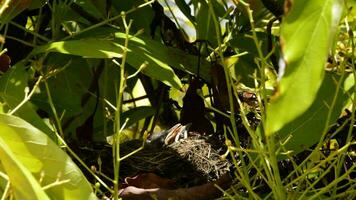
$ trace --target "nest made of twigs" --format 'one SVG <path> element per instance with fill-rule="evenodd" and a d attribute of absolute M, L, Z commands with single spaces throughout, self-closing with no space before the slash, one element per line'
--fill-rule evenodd
<path fill-rule="evenodd" d="M 210 144 L 207 138 L 199 136 L 194 136 L 173 143 L 171 144 L 158 147 L 147 144 L 142 150 L 122 161 L 120 167 L 120 176 L 132 176 L 139 173 L 146 172 L 152 172 L 163 177 L 174 180 L 179 187 L 188 187 L 205 183 L 209 181 L 215 181 L 222 175 L 229 171 L 230 163 L 226 160 L 221 160 L 219 149 L 213 148 L 214 145 Z M 142 141 L 133 140 L 120 145 L 121 152 L 125 155 L 139 148 Z"/>
<path fill-rule="evenodd" d="M 207 136 L 195 135 L 189 137 L 172 143 L 168 145 L 153 145 L 149 143 L 145 143 L 144 148 L 120 162 L 120 170 L 119 174 L 123 179 L 126 177 L 132 177 L 138 174 L 147 172 L 154 173 L 162 177 L 174 180 L 177 187 L 189 187 L 206 183 L 210 181 L 214 181 L 227 172 L 228 172 L 231 165 L 228 160 L 222 160 L 219 156 L 225 152 L 224 146 L 215 140 Z M 112 178 L 114 174 L 112 166 L 112 149 L 110 145 L 106 144 L 94 144 L 96 145 L 82 147 L 74 146 L 77 152 L 88 166 L 94 167 L 99 174 L 104 174 Z M 120 157 L 125 156 L 140 148 L 143 144 L 143 140 L 131 140 L 120 144 Z"/>
<path fill-rule="evenodd" d="M 182 140 L 173 143 L 168 147 L 173 149 L 183 158 L 187 159 L 197 170 L 202 172 L 208 176 L 209 181 L 213 181 L 229 171 L 230 164 L 228 161 L 221 159 L 219 151 L 213 148 L 211 144 L 205 139 L 198 136 L 187 139 Z"/>

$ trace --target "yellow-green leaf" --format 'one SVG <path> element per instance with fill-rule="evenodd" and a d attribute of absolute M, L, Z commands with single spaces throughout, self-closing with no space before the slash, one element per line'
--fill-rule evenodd
<path fill-rule="evenodd" d="M 281 41 L 282 51 L 284 56 L 285 66 L 280 66 L 280 71 L 279 73 L 282 77 L 278 85 L 278 88 L 267 108 L 266 131 L 267 136 L 273 135 L 287 124 L 303 114 L 313 103 L 324 77 L 324 68 L 327 58 L 343 9 L 343 0 L 299 0 L 297 1 L 289 1 L 293 4 L 284 18 L 281 27 Z"/>

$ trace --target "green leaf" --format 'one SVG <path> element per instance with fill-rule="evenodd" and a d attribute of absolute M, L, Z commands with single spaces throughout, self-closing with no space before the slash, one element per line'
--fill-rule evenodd
<path fill-rule="evenodd" d="M 123 122 L 126 118 L 128 121 L 126 125 L 127 127 L 131 125 L 140 120 L 150 116 L 154 115 L 156 111 L 157 110 L 152 107 L 148 106 L 143 106 L 139 107 L 136 107 L 129 110 L 121 114 L 123 115 L 121 117 Z"/>
<path fill-rule="evenodd" d="M 183 14 L 188 18 L 191 23 L 195 25 L 195 21 L 196 21 L 195 17 L 191 15 L 191 10 L 189 6 L 186 2 L 185 0 L 175 0 L 175 2 L 178 7 Z"/>
<path fill-rule="evenodd" d="M 212 1 L 213 8 L 215 13 L 218 17 L 223 17 L 226 13 L 226 11 L 224 5 L 225 2 L 220 0 L 221 1 L 217 0 L 219 1 Z"/>
<path fill-rule="evenodd" d="M 100 13 L 102 17 L 105 17 L 107 14 L 107 5 L 108 1 L 96 0 L 90 0 L 89 2 L 87 1 L 83 1 L 83 3 L 87 3 L 91 2 L 93 8 L 94 8 L 99 12 L 93 16 L 97 16 Z"/>
<path fill-rule="evenodd" d="M 25 66 L 23 62 L 19 62 L 14 66 L 2 76 L 0 78 L 0 97 L 3 101 L 7 105 L 9 109 L 13 109 L 20 104 L 20 102 L 24 99 L 25 93 L 25 89 L 27 86 L 28 78 L 28 74 Z M 27 102 L 14 114 L 18 116 L 32 124 L 48 135 L 54 140 L 56 141 L 56 137 L 53 132 L 38 115 L 35 110 L 33 105 L 29 102 Z"/>
<path fill-rule="evenodd" d="M 328 126 L 336 121 L 345 106 L 348 102 L 349 96 L 348 91 L 352 91 L 352 88 L 345 88 L 344 84 L 346 83 L 345 80 L 338 80 L 341 78 L 333 74 L 327 73 L 325 77 L 313 103 L 308 110 L 298 117 L 291 122 L 285 125 L 278 133 L 278 137 L 284 142 L 289 136 L 290 138 L 284 146 L 287 151 L 290 150 L 295 154 L 300 152 L 317 143 L 320 139 L 326 126 Z M 331 112 L 329 124 L 327 124 L 327 119 L 330 108 L 334 99 L 334 95 L 336 97 L 334 106 Z M 337 89 L 337 81 L 341 81 L 343 81 L 342 87 L 338 94 L 334 93 Z M 284 159 L 285 157 L 280 156 L 280 159 Z M 330 91 L 334 91 L 331 94 Z"/>
<path fill-rule="evenodd" d="M 0 114 L 0 138 L 6 145 L 8 150 L 13 152 L 12 159 L 17 159 L 25 168 L 31 172 L 34 177 L 38 180 L 42 179 L 41 184 L 44 186 L 55 183 L 57 181 L 62 181 L 62 183 L 49 188 L 46 191 L 47 195 L 52 199 L 96 199 L 95 195 L 93 194 L 91 186 L 82 173 L 72 160 L 51 140 L 43 133 L 28 123 L 17 117 L 8 115 Z M 20 183 L 23 181 L 28 181 L 18 176 Z M 26 185 L 19 185 L 19 187 L 26 187 Z M 34 198 L 38 200 L 43 198 Z M 5 147 L 3 144 L 1 147 Z M 3 159 L 3 155 L 0 158 Z M 10 174 L 16 172 L 10 172 Z"/>
<path fill-rule="evenodd" d="M 32 0 L 30 5 L 29 6 L 28 10 L 29 9 L 38 9 L 45 5 L 46 4 L 46 0 Z"/>
<path fill-rule="evenodd" d="M 32 52 L 33 54 L 45 52 L 57 52 L 81 56 L 88 58 L 121 58 L 124 47 L 120 44 L 124 44 L 120 41 L 121 42 L 105 39 L 99 39 L 89 38 L 87 39 L 55 42 L 44 46 L 39 47 Z M 152 54 L 145 49 L 140 48 L 136 46 L 138 38 L 133 38 L 129 43 L 129 47 L 127 57 L 127 62 L 132 66 L 138 69 L 144 62 L 148 62 L 148 66 L 141 72 L 151 77 L 161 81 L 166 84 L 173 87 L 180 88 L 181 84 L 179 78 L 175 75 L 173 71 L 168 64 L 162 61 L 157 58 L 157 54 Z M 132 40 L 137 41 L 132 43 Z"/>
<path fill-rule="evenodd" d="M 10 0 L 6 6 L 5 1 L 1 1 L 0 4 L 0 20 L 1 24 L 3 24 L 7 23 L 27 8 L 29 7 L 32 0 Z"/>
<path fill-rule="evenodd" d="M 11 181 L 12 191 L 17 199 L 27 199 L 30 197 L 34 199 L 44 199 L 42 200 L 50 199 L 42 189 L 40 185 L 36 180 L 28 169 L 19 161 L 11 150 L 2 139 L 0 136 L 0 159 L 3 166 L 6 172 L 9 177 L 9 181 Z M 3 127 L 0 123 L 0 130 L 5 132 L 9 131 L 7 127 Z"/>
<path fill-rule="evenodd" d="M 86 58 L 121 58 L 124 47 L 120 44 L 116 43 L 112 40 L 102 39 L 88 38 L 86 39 L 54 42 L 34 49 L 32 54 L 36 54 L 46 52 L 58 52 L 62 53 L 67 54 L 82 56 Z"/>
<path fill-rule="evenodd" d="M 150 77 L 161 81 L 170 86 L 180 89 L 182 85 L 179 78 L 175 74 L 171 67 L 192 73 L 197 73 L 197 57 L 189 54 L 181 50 L 165 46 L 159 42 L 153 40 L 143 36 L 139 37 L 130 36 L 130 39 L 128 49 L 127 62 L 138 70 L 144 62 L 148 62 L 148 65 L 141 72 Z M 78 40 L 64 41 L 54 42 L 34 49 L 31 54 L 33 55 L 45 52 L 59 52 L 61 53 L 82 56 L 86 58 L 121 58 L 124 47 L 125 34 L 119 32 L 115 34 L 116 38 L 115 40 L 95 38 L 89 38 Z M 207 61 L 203 60 L 201 65 L 200 72 L 201 77 L 208 81 L 210 80 L 210 66 Z"/>
<path fill-rule="evenodd" d="M 82 95 L 84 95 L 88 90 L 92 76 L 91 68 L 85 59 L 79 57 L 56 53 L 53 53 L 48 56 L 46 65 L 54 67 L 50 70 L 62 70 L 58 66 L 62 67 L 65 66 L 65 69 L 57 74 L 56 76 L 50 77 L 47 81 L 56 111 L 59 113 L 65 113 L 62 119 L 62 121 L 70 117 L 76 116 L 82 112 L 81 101 Z M 48 113 L 53 113 L 49 103 L 46 91 L 43 84 L 41 88 L 41 93 L 34 95 L 31 100 L 35 105 Z"/>
<path fill-rule="evenodd" d="M 342 13 L 343 5 L 343 0 L 301 0 L 293 2 L 291 9 L 283 20 L 281 27 L 281 37 L 282 49 L 286 65 L 285 72 L 271 101 L 267 108 L 266 129 L 266 136 L 272 135 L 279 130 L 285 125 L 298 117 L 302 114 L 311 106 L 315 99 L 319 88 L 323 80 L 324 74 L 324 66 L 327 59 L 329 49 L 333 41 L 336 29 Z M 283 70 L 285 66 L 279 66 Z"/>
<path fill-rule="evenodd" d="M 136 53 L 144 54 L 140 56 L 147 57 L 154 57 L 157 61 L 161 63 L 167 68 L 171 66 L 179 70 L 185 71 L 194 74 L 198 71 L 197 66 L 198 56 L 191 55 L 181 50 L 172 47 L 168 47 L 159 42 L 144 36 L 134 37 L 130 40 L 129 47 L 133 49 L 131 50 Z M 202 60 L 200 70 L 199 69 L 200 77 L 209 82 L 211 77 L 210 72 L 211 65 L 206 60 Z M 125 34 L 119 32 L 115 35 L 119 39 L 120 43 L 123 43 L 125 36 Z M 179 88 L 175 87 L 179 90 L 181 86 Z"/>
<path fill-rule="evenodd" d="M 83 0 L 76 0 L 75 3 L 79 5 L 81 7 L 87 12 L 91 14 L 93 16 L 106 17 L 104 6 L 104 5 L 101 4 L 105 3 L 106 5 L 106 1 L 90 0 L 91 1 Z"/>
<path fill-rule="evenodd" d="M 196 35 L 197 39 L 203 40 L 207 40 L 208 41 L 214 45 L 216 44 L 216 33 L 215 28 L 213 23 L 213 19 L 210 12 L 209 13 L 209 8 L 208 4 L 204 1 L 200 1 L 201 5 L 197 11 L 196 18 L 197 23 L 196 30 Z"/>

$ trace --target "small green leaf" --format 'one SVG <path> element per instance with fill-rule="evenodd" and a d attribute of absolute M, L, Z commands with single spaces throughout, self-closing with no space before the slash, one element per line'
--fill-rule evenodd
<path fill-rule="evenodd" d="M 319 88 L 323 80 L 324 74 L 324 66 L 327 59 L 328 53 L 334 38 L 337 27 L 342 13 L 343 5 L 343 0 L 298 0 L 293 2 L 291 9 L 283 20 L 281 27 L 281 37 L 282 49 L 286 65 L 285 72 L 271 101 L 267 108 L 266 129 L 266 135 L 269 136 L 275 133 L 288 123 L 292 121 L 304 113 L 311 106 L 315 99 Z M 279 66 L 283 70 L 285 66 Z"/>
<path fill-rule="evenodd" d="M 96 199 L 96 198 L 89 183 L 74 162 L 51 140 L 43 133 L 28 123 L 17 117 L 8 115 L 0 114 L 0 139 L 3 143 L 0 148 L 5 148 L 5 143 L 7 149 L 13 153 L 12 159 L 15 159 L 19 162 L 38 180 L 42 179 L 41 184 L 44 186 L 54 183 L 57 181 L 63 182 L 46 190 L 47 195 L 52 199 Z M 23 179 L 26 177 L 18 177 L 15 173 L 14 177 L 18 178 L 18 184 L 29 180 Z M 11 178 L 13 172 L 18 170 L 8 169 L 7 172 Z M 15 187 L 28 187 L 26 185 L 18 185 Z M 3 164 L 3 156 L 0 156 Z M 30 198 L 35 196 L 26 196 Z M 26 175 L 27 179 L 30 176 Z M 43 199 L 41 198 L 33 198 L 36 199 Z"/>

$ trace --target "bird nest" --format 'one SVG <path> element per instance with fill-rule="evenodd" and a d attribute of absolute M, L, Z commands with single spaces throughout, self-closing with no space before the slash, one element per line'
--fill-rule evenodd
<path fill-rule="evenodd" d="M 186 159 L 194 165 L 195 169 L 205 174 L 209 177 L 209 181 L 213 181 L 229 171 L 230 163 L 224 159 L 221 158 L 219 151 L 213 148 L 211 144 L 204 139 L 197 137 L 193 138 L 187 139 L 172 143 L 169 147 L 173 149 L 182 157 Z"/>
<path fill-rule="evenodd" d="M 149 172 L 174 181 L 176 186 L 181 188 L 194 186 L 217 180 L 219 177 L 228 172 L 231 165 L 228 160 L 221 159 L 220 155 L 224 153 L 224 145 L 220 144 L 217 139 L 213 139 L 206 136 L 195 135 L 172 143 L 168 145 L 154 145 L 149 143 L 145 143 L 141 140 L 131 140 L 120 144 L 120 156 L 121 158 L 135 151 L 138 151 L 120 162 L 120 171 L 119 173 L 121 178 L 132 177 L 141 173 Z M 83 147 L 73 146 L 74 149 L 87 165 L 92 167 L 99 174 L 105 174 L 106 176 L 113 177 L 112 159 L 112 149 L 110 145 L 102 143 Z M 141 146 L 145 144 L 143 148 Z"/>
<path fill-rule="evenodd" d="M 228 172 L 231 164 L 226 160 L 221 159 L 220 155 L 223 147 L 215 148 L 216 145 L 210 144 L 206 138 L 199 136 L 195 136 L 174 142 L 171 144 L 158 147 L 147 144 L 144 148 L 121 162 L 120 167 L 120 177 L 126 177 L 145 172 L 151 172 L 166 178 L 173 179 L 178 187 L 191 187 L 191 186 L 203 184 L 209 181 L 215 181 L 222 175 Z M 143 141 L 134 140 L 119 145 L 123 156 L 139 148 Z"/>

